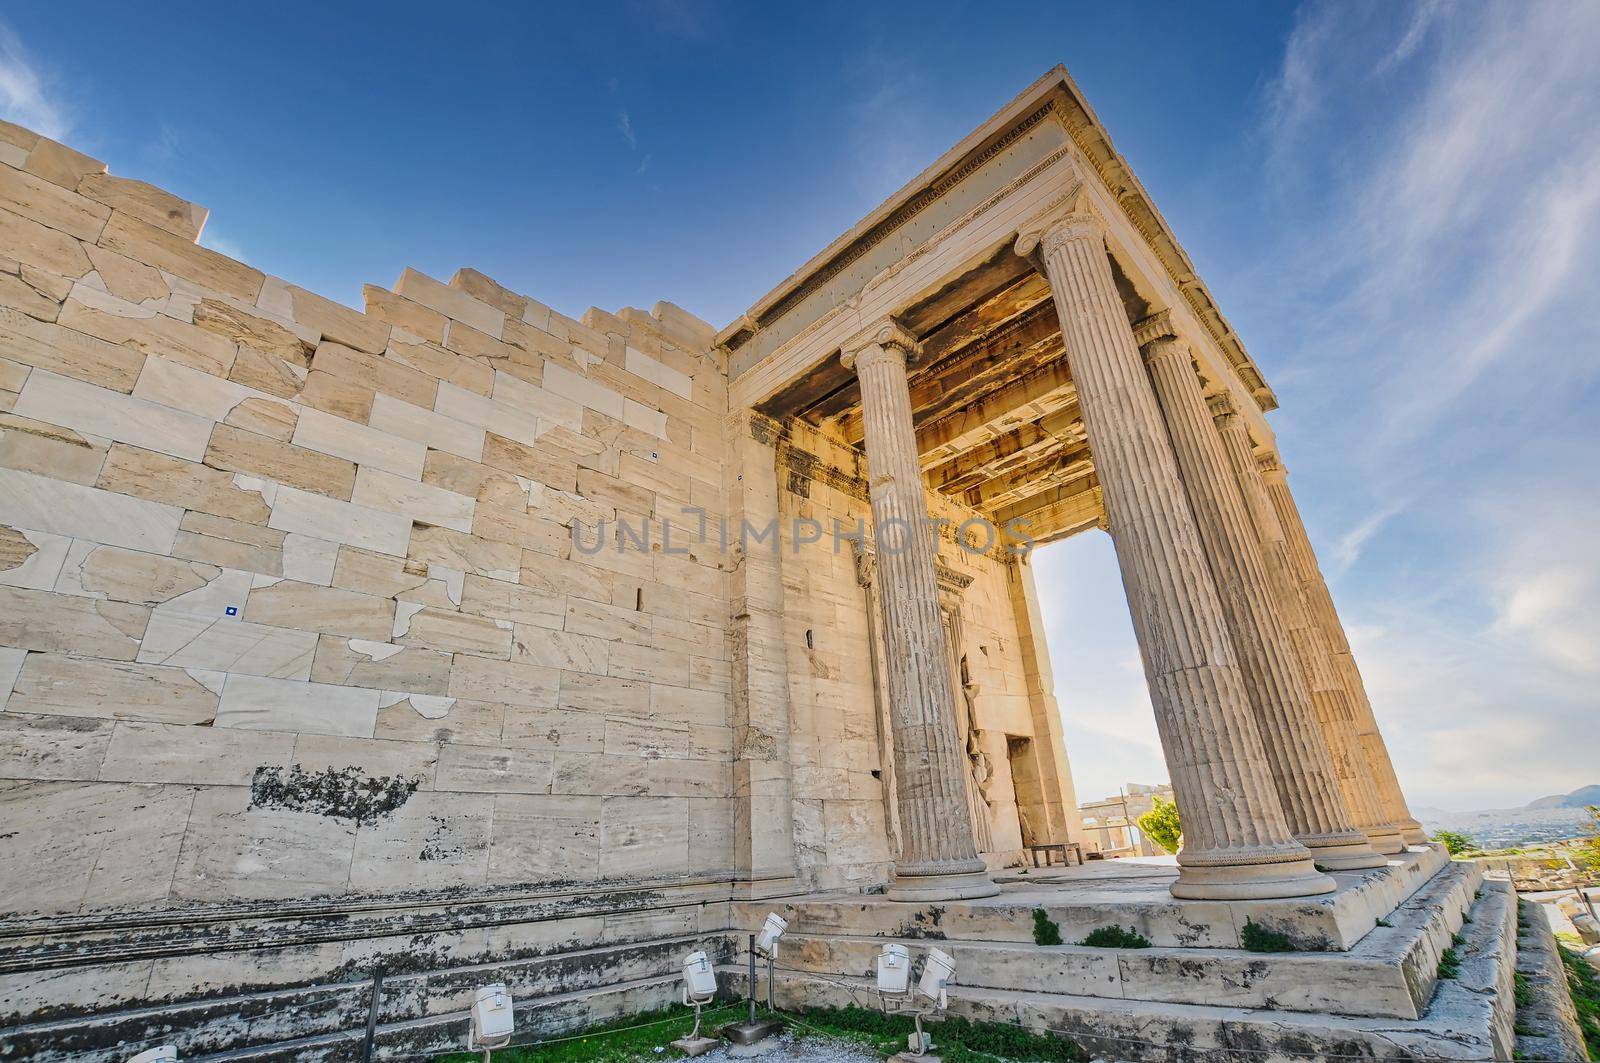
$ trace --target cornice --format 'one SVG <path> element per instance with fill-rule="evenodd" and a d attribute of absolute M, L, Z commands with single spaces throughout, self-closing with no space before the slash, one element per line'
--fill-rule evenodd
<path fill-rule="evenodd" d="M 779 317 L 846 269 L 890 234 L 904 225 L 1044 119 L 1058 104 L 1053 97 L 1019 121 L 983 150 L 943 176 L 875 223 L 814 270 L 804 268 L 794 276 L 804 278 L 790 288 L 782 285 L 764 300 L 756 304 L 736 323 L 717 337 L 719 344 L 735 351 L 765 323 Z"/>
<path fill-rule="evenodd" d="M 1025 108 L 1025 113 L 997 136 L 981 127 L 969 139 L 985 145 L 974 154 L 953 162 L 929 179 L 926 172 L 906 187 L 926 184 L 897 205 L 892 197 L 882 218 L 869 215 L 860 234 L 841 237 L 717 336 L 717 343 L 732 351 L 743 345 L 755 331 L 778 317 L 835 276 L 1022 135 L 1053 114 L 1155 256 L 1198 320 L 1225 354 L 1263 412 L 1277 408 L 1277 399 L 1161 214 L 1066 70 L 1058 65 L 984 125 L 989 126 L 1013 108 Z M 1040 101 L 1028 109 L 1029 100 Z M 994 137 L 986 142 L 979 135 Z"/>

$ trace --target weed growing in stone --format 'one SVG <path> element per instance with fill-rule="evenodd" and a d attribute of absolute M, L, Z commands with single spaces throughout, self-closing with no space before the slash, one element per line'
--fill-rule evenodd
<path fill-rule="evenodd" d="M 1051 946 L 1063 944 L 1058 925 L 1050 919 L 1045 909 L 1037 907 L 1033 912 L 1034 926 L 1033 930 L 1035 944 L 1042 946 Z"/>
<path fill-rule="evenodd" d="M 1578 1015 L 1580 1025 L 1591 1060 L 1600 1060 L 1600 976 L 1581 955 L 1563 945 L 1559 949 L 1566 974 L 1568 986 Z"/>
<path fill-rule="evenodd" d="M 1439 979 L 1453 979 L 1458 976 L 1461 962 L 1454 946 L 1445 949 L 1441 955 L 1438 966 L 1437 972 Z"/>
<path fill-rule="evenodd" d="M 1084 946 L 1106 948 L 1140 949 L 1151 947 L 1153 943 L 1130 927 L 1126 928 L 1118 925 L 1095 928 L 1079 943 Z"/>
<path fill-rule="evenodd" d="M 1270 953 L 1295 951 L 1294 942 L 1285 934 L 1248 920 L 1240 933 L 1241 947 L 1248 951 Z"/>

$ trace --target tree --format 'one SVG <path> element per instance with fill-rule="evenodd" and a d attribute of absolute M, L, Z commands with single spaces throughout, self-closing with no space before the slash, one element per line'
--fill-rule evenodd
<path fill-rule="evenodd" d="M 1141 815 L 1136 821 L 1139 828 L 1153 841 L 1170 854 L 1177 854 L 1181 841 L 1181 824 L 1176 804 L 1157 796 L 1152 798 L 1153 804 L 1151 810 Z"/>
<path fill-rule="evenodd" d="M 1450 855 L 1454 856 L 1475 850 L 1479 847 L 1471 837 L 1463 833 L 1444 829 L 1434 831 L 1434 839 L 1444 845 Z"/>

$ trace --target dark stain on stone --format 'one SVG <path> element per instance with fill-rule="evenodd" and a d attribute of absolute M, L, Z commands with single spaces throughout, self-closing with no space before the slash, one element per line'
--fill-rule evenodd
<path fill-rule="evenodd" d="M 261 766 L 256 769 L 252 782 L 251 808 L 276 808 L 347 820 L 359 825 L 375 822 L 403 806 L 424 780 L 424 776 L 366 776 L 354 765 L 339 769 L 330 767 L 317 772 L 306 772 L 297 764 L 286 770 L 276 766 Z"/>

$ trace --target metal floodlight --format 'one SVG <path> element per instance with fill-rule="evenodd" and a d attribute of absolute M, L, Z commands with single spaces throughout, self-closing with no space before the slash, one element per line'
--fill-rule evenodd
<path fill-rule="evenodd" d="M 788 922 L 775 913 L 768 913 L 762 928 L 756 937 L 755 952 L 771 961 L 776 959 L 778 942 L 788 927 Z"/>
<path fill-rule="evenodd" d="M 904 944 L 888 943 L 883 946 L 877 962 L 877 984 L 881 1005 L 886 1014 L 895 1011 L 912 1011 L 914 1018 L 914 1032 L 907 1036 L 908 1051 L 893 1058 L 897 1060 L 923 1060 L 935 1046 L 922 1027 L 923 1018 L 946 1009 L 947 1003 L 947 986 L 955 971 L 954 959 L 947 953 L 937 948 L 930 948 L 924 958 L 921 976 L 913 989 L 910 981 L 911 965 L 909 951 Z"/>
<path fill-rule="evenodd" d="M 905 945 L 897 943 L 889 943 L 884 945 L 877 961 L 877 989 L 880 995 L 887 997 L 904 997 L 909 993 L 911 965 L 909 951 Z"/>
<path fill-rule="evenodd" d="M 467 1046 L 469 1050 L 482 1050 L 485 1062 L 490 1059 L 492 1049 L 504 1047 L 510 1043 L 514 1029 L 513 999 L 505 983 L 496 983 L 481 987 L 476 991 L 471 1013 L 471 1025 L 468 1033 Z"/>
<path fill-rule="evenodd" d="M 692 1003 L 698 1005 L 710 1002 L 714 998 L 716 990 L 715 972 L 707 953 L 703 951 L 694 951 L 686 957 L 683 964 L 683 1002 L 687 1005 Z"/>
<path fill-rule="evenodd" d="M 673 1042 L 674 1046 L 692 1057 L 703 1054 L 716 1044 L 715 1040 L 701 1037 L 702 1008 L 714 999 L 717 987 L 714 968 L 706 952 L 698 950 L 686 955 L 683 964 L 682 1000 L 685 1005 L 693 1006 L 695 1013 L 693 1030 L 685 1037 Z"/>
<path fill-rule="evenodd" d="M 955 963 L 950 955 L 937 948 L 930 948 L 926 957 L 922 974 L 917 987 L 917 994 L 929 1000 L 938 1010 L 943 1010 L 947 1004 L 946 987 L 955 970 Z"/>
<path fill-rule="evenodd" d="M 142 1052 L 130 1058 L 127 1063 L 177 1063 L 179 1057 L 176 1047 L 171 1045 L 163 1045 Z"/>

